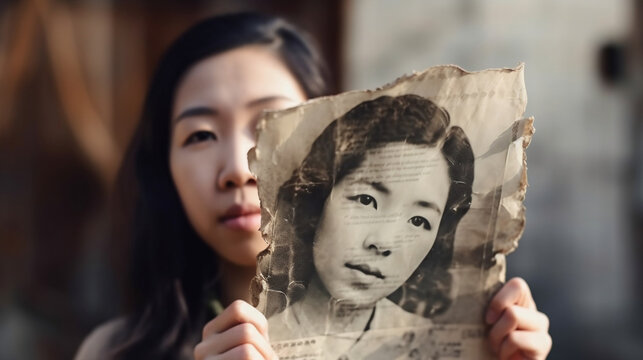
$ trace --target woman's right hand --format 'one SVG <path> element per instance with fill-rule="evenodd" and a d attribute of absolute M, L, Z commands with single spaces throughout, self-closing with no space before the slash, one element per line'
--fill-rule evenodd
<path fill-rule="evenodd" d="M 264 315 L 245 301 L 237 300 L 232 303 L 220 314 L 204 326 L 202 340 L 194 349 L 194 356 L 196 360 L 233 359 L 278 359 L 269 342 L 268 335 L 267 321 Z"/>

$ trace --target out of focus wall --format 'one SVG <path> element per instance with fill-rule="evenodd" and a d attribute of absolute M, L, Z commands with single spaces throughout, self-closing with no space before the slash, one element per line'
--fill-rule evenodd
<path fill-rule="evenodd" d="M 527 227 L 517 251 L 508 257 L 508 276 L 521 276 L 528 280 L 540 309 L 550 316 L 554 345 L 551 359 L 635 359 L 643 352 L 630 328 L 634 313 L 635 261 L 641 261 L 642 255 L 633 253 L 628 180 L 631 147 L 629 99 L 625 87 L 604 84 L 599 75 L 598 59 L 600 47 L 609 42 L 626 42 L 633 22 L 633 2 L 622 0 L 605 1 L 601 0 L 458 0 L 422 1 L 352 0 L 346 14 L 345 71 L 347 89 L 373 88 L 391 81 L 402 74 L 440 64 L 457 64 L 468 70 L 514 66 L 521 62 L 526 62 L 526 81 L 529 100 L 526 114 L 535 116 L 536 133 L 528 150 Z"/>

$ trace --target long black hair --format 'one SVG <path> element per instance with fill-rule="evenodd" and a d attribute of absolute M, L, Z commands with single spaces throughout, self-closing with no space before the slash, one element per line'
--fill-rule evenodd
<path fill-rule="evenodd" d="M 368 151 L 393 143 L 405 143 L 429 147 L 439 147 L 447 163 L 450 185 L 444 212 L 441 219 L 434 245 L 410 278 L 388 298 L 408 311 L 427 317 L 432 317 L 445 311 L 450 304 L 451 276 L 448 270 L 452 263 L 455 233 L 459 221 L 467 212 L 471 204 L 474 173 L 474 157 L 471 146 L 463 130 L 456 126 L 451 126 L 448 112 L 430 100 L 416 95 L 402 95 L 397 97 L 385 96 L 360 103 L 341 117 L 331 122 L 313 143 L 309 152 L 302 162 L 280 189 L 277 198 L 277 221 L 284 226 L 277 225 L 273 236 L 282 239 L 291 238 L 291 242 L 281 241 L 272 248 L 274 262 L 270 264 L 270 270 L 261 269 L 268 283 L 269 313 L 281 311 L 289 304 L 302 298 L 314 270 L 312 258 L 313 239 L 327 199 L 335 185 L 361 165 Z"/>
<path fill-rule="evenodd" d="M 207 317 L 206 302 L 208 287 L 217 276 L 218 266 L 217 255 L 198 236 L 190 225 L 171 177 L 169 166 L 170 118 L 175 91 L 185 73 L 198 62 L 210 56 L 246 45 L 265 45 L 284 61 L 309 98 L 327 94 L 326 70 L 318 53 L 306 37 L 292 25 L 281 19 L 256 13 L 240 13 L 206 19 L 189 29 L 173 43 L 164 55 L 152 79 L 145 101 L 141 119 L 128 149 L 116 184 L 117 198 L 123 200 L 123 214 L 131 217 L 128 229 L 132 244 L 130 273 L 131 287 L 134 292 L 130 302 L 131 314 L 127 319 L 126 331 L 115 335 L 111 357 L 133 359 L 172 359 L 180 357 L 187 344 L 197 341 Z"/>

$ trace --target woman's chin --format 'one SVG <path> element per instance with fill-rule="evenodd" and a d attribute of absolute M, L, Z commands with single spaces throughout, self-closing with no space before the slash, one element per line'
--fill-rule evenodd
<path fill-rule="evenodd" d="M 228 254 L 226 257 L 224 253 L 225 261 L 237 266 L 242 267 L 257 267 L 257 261 L 256 254 L 254 257 L 250 255 L 241 254 L 239 257 L 240 254 Z"/>
<path fill-rule="evenodd" d="M 354 309 L 352 310 L 363 308 L 372 308 L 376 304 L 379 299 L 369 298 L 365 298 L 359 299 L 353 298 L 351 299 L 345 298 L 341 300 L 336 300 L 337 305 L 341 306 L 342 308 L 349 309 Z"/>
<path fill-rule="evenodd" d="M 267 244 L 263 239 L 258 231 L 242 234 L 237 233 L 233 234 L 225 234 L 228 236 L 215 236 L 216 242 L 210 242 L 209 245 L 224 260 L 237 266 L 250 267 L 256 267 L 258 254 L 267 248 Z M 221 244 L 221 239 L 225 239 L 225 243 Z"/>
<path fill-rule="evenodd" d="M 374 293 L 366 289 L 358 289 L 356 288 L 351 291 L 342 291 L 334 292 L 334 294 L 331 294 L 331 299 L 332 298 L 339 303 L 353 306 L 358 307 L 366 307 L 374 305 L 379 300 L 384 297 L 378 293 Z"/>

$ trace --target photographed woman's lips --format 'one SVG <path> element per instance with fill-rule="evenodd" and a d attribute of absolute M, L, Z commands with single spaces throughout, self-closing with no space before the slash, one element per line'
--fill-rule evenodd
<path fill-rule="evenodd" d="M 373 276 L 378 278 L 381 279 L 385 279 L 385 276 L 377 269 L 372 269 L 366 264 L 354 264 L 346 262 L 345 266 L 350 269 L 359 271 L 367 275 Z"/>
<path fill-rule="evenodd" d="M 261 223 L 261 219 L 260 208 L 254 205 L 249 205 L 235 204 L 229 208 L 219 220 L 223 225 L 233 230 L 251 232 L 258 231 Z"/>

